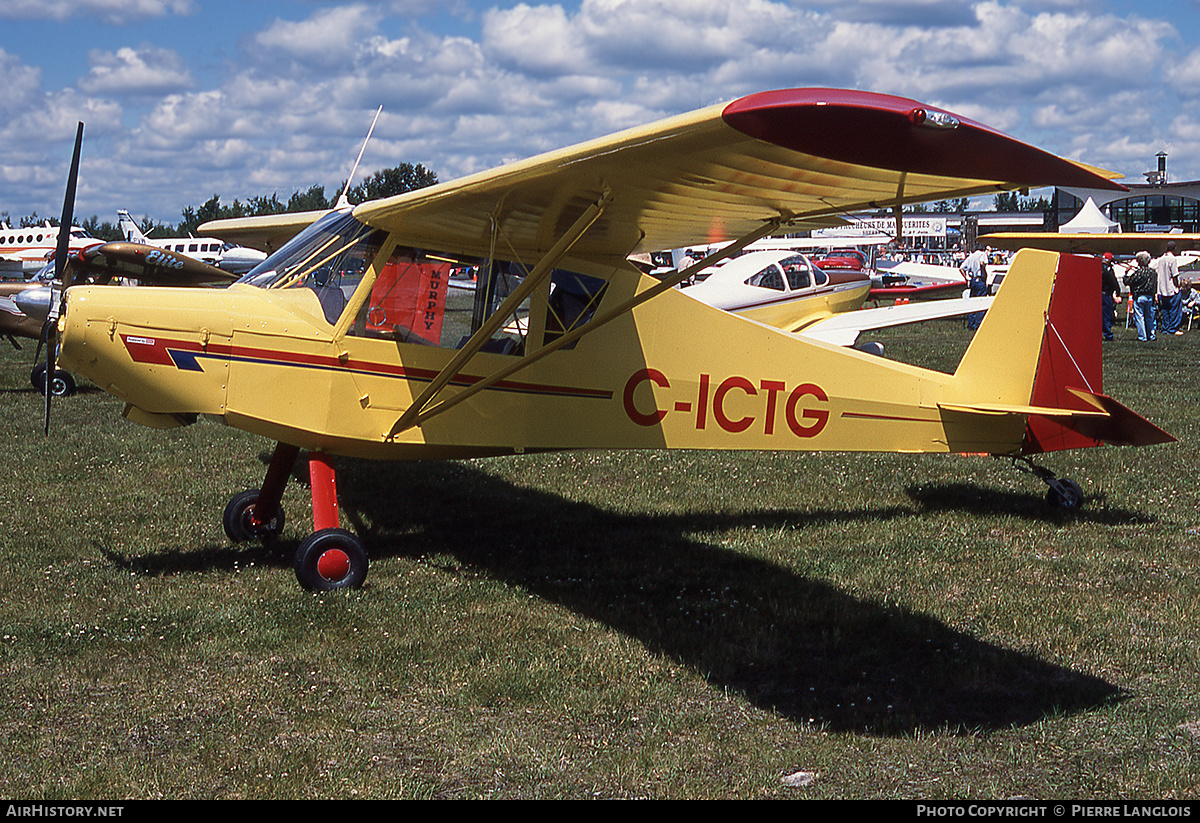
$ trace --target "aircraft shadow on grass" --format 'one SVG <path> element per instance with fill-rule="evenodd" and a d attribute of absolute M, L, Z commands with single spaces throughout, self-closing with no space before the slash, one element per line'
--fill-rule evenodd
<path fill-rule="evenodd" d="M 941 511 L 958 511 L 980 516 L 997 515 L 1017 516 L 1027 520 L 1061 524 L 1072 522 L 1081 522 L 1112 526 L 1119 525 L 1147 524 L 1157 522 L 1156 517 L 1139 510 L 1107 506 L 1105 494 L 1084 496 L 1078 507 L 1069 509 L 1048 505 L 1044 497 L 1025 492 L 999 491 L 990 486 L 960 482 L 956 483 L 912 485 L 906 488 L 906 494 L 926 513 Z"/>
<path fill-rule="evenodd" d="M 854 597 L 835 587 L 758 558 L 705 542 L 696 535 L 742 528 L 803 528 L 830 523 L 914 517 L 921 511 L 904 506 L 862 510 L 762 511 L 745 513 L 621 514 L 515 485 L 461 462 L 382 463 L 346 460 L 338 462 L 340 510 L 362 537 L 372 557 L 419 557 L 480 573 L 519 587 L 635 638 L 651 651 L 695 669 L 715 687 L 739 693 L 755 705 L 797 722 L 814 723 L 830 730 L 888 736 L 927 731 L 978 733 L 1037 722 L 1048 716 L 1081 712 L 1126 698 L 1125 692 L 1105 680 L 973 638 L 927 615 Z M 281 538 L 276 546 L 172 551 L 129 559 L 109 554 L 110 560 L 144 574 L 177 574 L 258 562 L 287 568 L 296 543 Z"/>

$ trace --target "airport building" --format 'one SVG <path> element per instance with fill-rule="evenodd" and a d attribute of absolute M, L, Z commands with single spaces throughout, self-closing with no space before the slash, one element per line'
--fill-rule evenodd
<path fill-rule="evenodd" d="M 1103 215 L 1119 224 L 1122 232 L 1168 232 L 1176 228 L 1187 233 L 1200 232 L 1200 181 L 1170 182 L 1167 175 L 1167 155 L 1161 151 L 1157 156 L 1157 168 L 1144 173 L 1147 182 L 1141 184 L 1122 181 L 1131 191 L 1117 192 L 1088 189 L 1055 189 L 1047 229 L 1054 232 L 1074 217 L 1090 197 Z"/>

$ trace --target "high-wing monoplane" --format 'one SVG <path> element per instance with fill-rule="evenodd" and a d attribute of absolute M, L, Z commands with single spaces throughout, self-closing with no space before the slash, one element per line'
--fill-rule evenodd
<path fill-rule="evenodd" d="M 302 449 L 312 481 L 313 530 L 297 548 L 293 565 L 303 586 L 320 590 L 359 586 L 369 561 L 362 539 L 339 526 L 334 456 L 405 460 L 462 458 L 566 449 L 706 449 L 984 453 L 1007 456 L 1034 469 L 1059 505 L 1078 505 L 1081 487 L 1029 462 L 1037 453 L 1107 444 L 1147 445 L 1174 438 L 1103 393 L 1098 301 L 1073 301 L 1073 294 L 1098 289 L 1099 264 L 1091 259 L 1033 251 L 1021 252 L 954 374 L 943 374 L 803 337 L 705 305 L 675 287 L 698 270 L 797 223 L 866 209 L 1044 185 L 1117 186 L 1108 175 L 1023 144 L 984 126 L 912 100 L 854 91 L 798 89 L 762 93 L 435 186 L 328 213 L 228 289 L 125 289 L 71 285 L 60 323 L 62 361 L 126 403 L 125 417 L 150 426 L 175 427 L 207 414 L 278 443 L 261 487 L 234 495 L 224 511 L 224 530 L 233 541 L 272 537 L 283 527 L 282 492 Z M 627 259 L 631 254 L 721 241 L 731 244 L 663 281 L 642 274 Z M 447 259 L 481 265 L 479 286 L 454 306 L 432 264 Z M 490 285 L 496 273 L 516 267 L 523 276 L 503 300 Z"/>

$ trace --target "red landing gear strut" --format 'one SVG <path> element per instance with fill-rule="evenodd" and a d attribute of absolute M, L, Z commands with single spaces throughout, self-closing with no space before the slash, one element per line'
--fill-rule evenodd
<path fill-rule="evenodd" d="M 294 567 L 298 580 L 304 588 L 315 591 L 361 587 L 368 568 L 368 558 L 361 541 L 352 533 L 339 527 L 335 471 L 327 456 L 319 452 L 311 452 L 308 457 L 311 486 L 314 531 L 302 541 L 296 551 Z M 261 489 L 251 489 L 234 496 L 225 507 L 223 523 L 227 536 L 236 543 L 257 538 L 268 542 L 283 530 L 284 518 L 281 503 L 283 493 L 300 451 L 297 447 L 281 443 L 276 446 Z"/>

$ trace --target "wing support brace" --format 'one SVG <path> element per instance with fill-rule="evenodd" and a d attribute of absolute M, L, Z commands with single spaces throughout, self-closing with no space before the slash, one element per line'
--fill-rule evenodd
<path fill-rule="evenodd" d="M 429 403 L 462 369 L 481 349 L 523 301 L 549 277 L 555 265 L 601 216 L 611 196 L 606 191 L 596 202 L 589 206 L 494 312 L 482 324 L 455 356 L 439 373 L 414 402 L 395 423 L 385 439 L 391 440 L 398 433 L 419 424 L 418 418 Z"/>
<path fill-rule="evenodd" d="M 588 322 L 566 333 L 512 364 L 474 383 L 462 391 L 430 408 L 424 409 L 430 398 L 453 378 L 482 344 L 486 337 L 465 357 L 462 352 L 438 376 L 433 383 L 401 417 L 386 436 L 389 441 L 402 431 L 419 425 L 436 415 L 442 413 L 550 354 L 570 344 L 688 279 L 698 272 L 736 254 L 752 243 L 773 233 L 793 218 L 788 214 L 767 220 L 760 227 L 669 277 L 658 282 L 611 309 L 599 313 Z M 492 316 L 497 327 L 505 316 L 502 311 L 508 304 L 507 300 Z M 472 340 L 485 330 L 481 328 Z M 509 300 L 518 295 L 515 291 Z"/>

